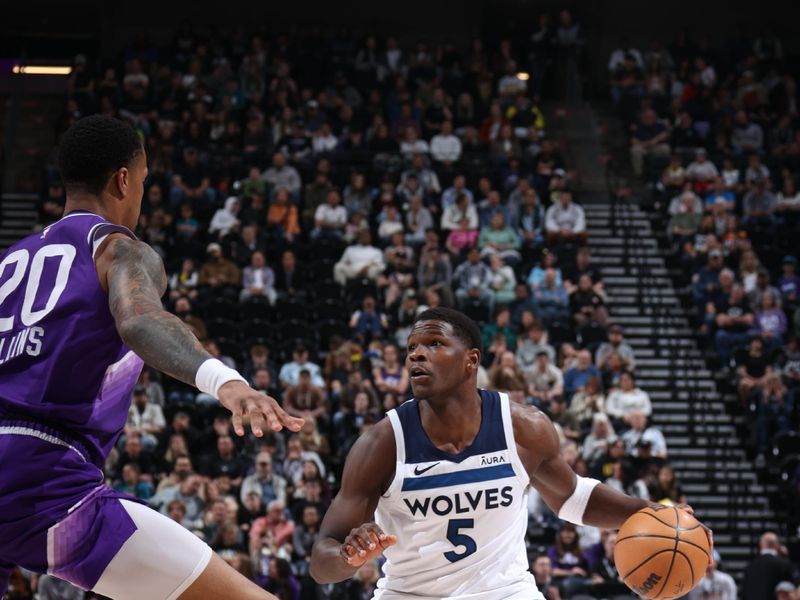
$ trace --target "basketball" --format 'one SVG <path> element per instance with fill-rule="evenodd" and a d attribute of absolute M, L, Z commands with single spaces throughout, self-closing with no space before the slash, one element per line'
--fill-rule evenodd
<path fill-rule="evenodd" d="M 620 528 L 614 553 L 615 565 L 620 576 L 624 583 L 643 598 L 665 600 L 685 595 L 699 583 L 706 571 L 710 554 L 710 545 L 705 531 L 700 522 L 687 512 L 674 506 L 647 507 L 632 515 Z"/>

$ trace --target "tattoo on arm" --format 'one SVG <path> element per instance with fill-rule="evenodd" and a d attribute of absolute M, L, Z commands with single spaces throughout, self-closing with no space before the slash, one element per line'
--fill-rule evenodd
<path fill-rule="evenodd" d="M 167 280 L 162 260 L 158 254 L 144 242 L 121 238 L 109 249 L 113 254 L 113 261 L 108 273 L 109 305 L 119 333 L 124 342 L 149 365 L 156 368 L 173 377 L 191 385 L 195 385 L 195 375 L 200 365 L 211 357 L 192 332 L 180 319 L 162 308 L 161 298 L 166 288 Z"/>

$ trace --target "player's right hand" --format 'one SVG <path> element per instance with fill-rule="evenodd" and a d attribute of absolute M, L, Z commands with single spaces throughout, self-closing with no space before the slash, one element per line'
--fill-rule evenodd
<path fill-rule="evenodd" d="M 375 523 L 366 523 L 361 526 L 353 529 L 340 546 L 340 555 L 347 564 L 356 568 L 361 567 L 364 563 L 381 555 L 385 549 L 398 542 L 395 535 L 387 534 Z"/>
<path fill-rule="evenodd" d="M 230 381 L 220 387 L 218 393 L 220 403 L 232 413 L 232 423 L 235 433 L 240 436 L 245 435 L 244 418 L 248 416 L 252 431 L 258 438 L 263 435 L 265 426 L 274 431 L 279 431 L 285 427 L 294 432 L 299 431 L 304 423 L 304 419 L 291 416 L 282 409 L 275 399 L 253 389 L 241 381 Z"/>

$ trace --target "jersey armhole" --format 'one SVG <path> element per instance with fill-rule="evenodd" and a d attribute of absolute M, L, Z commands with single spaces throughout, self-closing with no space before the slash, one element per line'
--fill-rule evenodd
<path fill-rule="evenodd" d="M 401 488 L 404 476 L 404 467 L 406 459 L 405 443 L 402 426 L 396 410 L 392 409 L 387 414 L 394 434 L 396 459 L 395 470 L 393 478 L 388 488 L 381 496 L 383 498 L 389 498 Z"/>
<path fill-rule="evenodd" d="M 90 248 L 93 261 L 95 258 L 96 252 L 108 236 L 113 233 L 120 233 L 132 239 L 137 239 L 134 233 L 124 226 L 106 222 L 102 222 L 94 225 L 89 231 L 87 238 L 87 242 Z"/>
<path fill-rule="evenodd" d="M 511 401 L 509 397 L 506 393 L 500 392 L 499 394 L 504 433 L 507 446 L 515 473 L 518 479 L 524 487 L 530 486 L 530 477 L 518 453 L 513 431 L 513 424 L 511 414 Z"/>

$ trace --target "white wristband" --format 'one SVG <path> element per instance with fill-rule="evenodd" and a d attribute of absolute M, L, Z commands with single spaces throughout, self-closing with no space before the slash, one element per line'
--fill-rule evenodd
<path fill-rule="evenodd" d="M 594 487 L 600 483 L 599 480 L 577 476 L 577 484 L 573 493 L 564 503 L 559 510 L 558 517 L 563 520 L 579 525 L 583 525 L 583 518 L 585 510 Z"/>
<path fill-rule="evenodd" d="M 231 381 L 240 381 L 247 384 L 247 381 L 234 369 L 228 367 L 218 359 L 213 358 L 209 358 L 201 364 L 196 374 L 196 386 L 199 390 L 212 396 L 217 400 L 219 388 L 224 384 Z"/>

